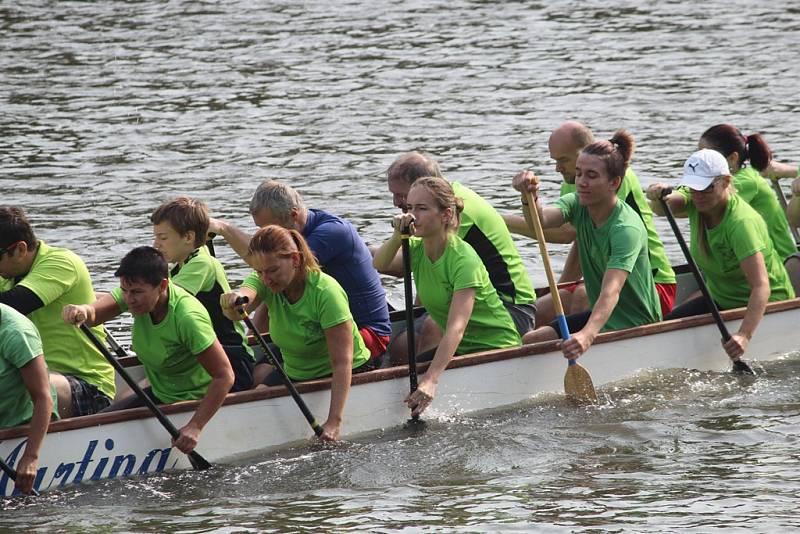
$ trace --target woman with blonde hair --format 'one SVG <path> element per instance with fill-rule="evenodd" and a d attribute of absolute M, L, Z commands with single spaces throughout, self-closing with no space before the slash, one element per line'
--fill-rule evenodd
<path fill-rule="evenodd" d="M 428 408 L 433 399 L 439 379 L 453 356 L 486 350 L 520 345 L 520 337 L 510 314 L 504 306 L 491 282 L 483 263 L 473 248 L 456 235 L 463 203 L 460 198 L 455 197 L 452 186 L 441 177 L 424 177 L 416 180 L 411 187 L 406 200 L 408 212 L 393 217 L 394 234 L 375 254 L 374 265 L 378 271 L 402 271 L 402 259 L 396 255 L 401 243 L 401 228 L 410 227 L 414 236 L 409 239 L 411 267 L 419 299 L 444 334 L 438 346 L 419 355 L 417 361 L 432 361 L 415 390 L 405 399 L 415 416 Z"/>
<path fill-rule="evenodd" d="M 268 225 L 258 230 L 250 240 L 249 251 L 256 271 L 247 277 L 238 291 L 224 294 L 219 299 L 226 317 L 237 320 L 241 319 L 236 310 L 238 297 L 248 297 L 248 312 L 264 302 L 269 316 L 269 331 L 275 348 L 273 352 L 281 362 L 287 375 L 295 382 L 331 376 L 331 398 L 328 417 L 322 428 L 321 440 L 332 441 L 338 439 L 353 372 L 362 372 L 373 368 L 368 350 L 354 323 L 344 290 L 332 277 L 322 272 L 301 233 L 275 225 Z M 256 364 L 257 375 L 266 376 L 261 383 L 270 386 L 282 384 L 279 371 L 272 369 L 264 358 Z M 269 367 L 266 373 L 257 371 L 265 366 Z"/>

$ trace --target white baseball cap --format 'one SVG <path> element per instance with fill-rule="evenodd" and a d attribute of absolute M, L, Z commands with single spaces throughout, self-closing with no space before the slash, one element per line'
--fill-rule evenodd
<path fill-rule="evenodd" d="M 715 150 L 709 149 L 702 149 L 692 154 L 686 161 L 684 165 L 684 173 L 679 185 L 688 187 L 694 190 L 701 191 L 706 189 L 713 181 L 716 177 L 721 176 L 730 175 L 730 170 L 727 161 L 723 155 Z"/>

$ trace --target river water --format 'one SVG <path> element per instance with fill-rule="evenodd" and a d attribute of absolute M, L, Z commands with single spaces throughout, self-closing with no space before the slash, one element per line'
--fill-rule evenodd
<path fill-rule="evenodd" d="M 763 133 L 781 161 L 800 163 L 797 59 L 800 55 L 800 7 L 794 2 L 707 1 L 399 2 L 0 2 L 1 203 L 24 205 L 40 237 L 80 253 L 100 291 L 114 287 L 113 272 L 120 257 L 133 246 L 149 243 L 151 209 L 178 193 L 205 199 L 215 214 L 251 229 L 246 202 L 263 178 L 285 179 L 301 191 L 308 204 L 349 218 L 371 245 L 389 236 L 392 207 L 384 182 L 385 168 L 402 152 L 420 148 L 437 156 L 447 177 L 467 183 L 504 213 L 519 209 L 509 181 L 520 168 L 534 168 L 546 180 L 545 197 L 556 198 L 559 179 L 547 154 L 548 133 L 565 119 L 580 119 L 604 139 L 621 126 L 634 133 L 638 145 L 633 164 L 643 184 L 674 179 L 705 128 L 722 121 Z M 572 532 L 774 531 L 800 527 L 796 510 L 800 487 L 798 458 L 800 354 L 766 364 L 762 378 L 746 387 L 727 374 L 648 370 L 603 389 L 601 407 L 574 409 L 552 393 L 505 411 L 431 421 L 423 432 L 395 429 L 330 448 L 308 445 L 204 473 L 171 474 L 75 487 L 35 499 L 0 502 L 0 531 L 131 532 Z M 535 243 L 517 240 L 534 283 L 546 284 Z M 248 271 L 221 242 L 217 252 L 236 284 Z M 680 252 L 664 220 L 657 222 L 672 261 L 681 262 Z M 402 285 L 386 278 L 390 300 L 402 303 Z M 559 267 L 567 250 L 553 245 L 554 263 Z M 128 323 L 114 326 L 124 340 Z"/>

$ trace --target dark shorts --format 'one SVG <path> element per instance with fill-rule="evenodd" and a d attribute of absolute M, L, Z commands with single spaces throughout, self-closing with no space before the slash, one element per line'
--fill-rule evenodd
<path fill-rule="evenodd" d="M 94 385 L 75 375 L 63 375 L 67 380 L 70 386 L 71 392 L 71 409 L 73 417 L 94 414 L 108 407 L 111 403 L 111 399 L 103 393 Z"/>
<path fill-rule="evenodd" d="M 580 330 L 585 326 L 589 319 L 591 314 L 591 310 L 586 310 L 586 311 L 564 316 L 570 333 L 576 332 Z M 554 329 L 560 340 L 564 338 L 563 337 L 558 318 L 547 325 Z"/>
<path fill-rule="evenodd" d="M 276 368 L 266 376 L 262 383 L 267 386 L 276 386 L 283 385 L 283 380 L 280 372 Z M 372 358 L 359 367 L 352 370 L 353 375 L 376 369 L 380 367 L 380 359 Z M 273 343 L 268 343 L 271 352 L 281 365 L 283 364 L 282 354 L 278 346 Z M 257 364 L 271 364 L 268 357 L 264 354 L 257 362 Z M 307 380 L 330 377 L 332 375 L 326 375 Z M 304 380 L 296 380 L 292 379 L 292 382 L 301 382 Z"/>
<path fill-rule="evenodd" d="M 520 336 L 522 336 L 535 328 L 535 320 L 536 308 L 535 304 L 516 304 L 503 302 L 511 317 Z"/>
<path fill-rule="evenodd" d="M 246 350 L 242 345 L 223 345 L 223 348 L 229 360 L 234 373 L 234 383 L 229 392 L 245 391 L 253 388 L 253 369 L 255 364 L 254 359 Z"/>

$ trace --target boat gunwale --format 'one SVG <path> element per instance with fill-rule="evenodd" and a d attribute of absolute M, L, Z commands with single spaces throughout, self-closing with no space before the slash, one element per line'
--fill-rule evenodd
<path fill-rule="evenodd" d="M 449 362 L 448 369 L 467 367 L 528 356 L 541 356 L 557 351 L 559 340 L 502 349 L 495 349 L 456 357 Z M 596 345 L 711 324 L 714 320 L 710 313 L 689 317 L 657 322 L 636 327 L 599 334 L 594 343 Z M 84 428 L 153 417 L 149 409 L 144 407 L 72 418 L 51 422 L 47 434 L 52 434 Z M 288 391 L 282 385 L 227 394 L 223 406 L 232 405 L 288 396 Z M 407 364 L 352 375 L 352 386 L 389 380 L 408 376 Z M 299 393 L 308 393 L 330 389 L 330 377 L 303 382 L 294 383 Z M 159 406 L 166 415 L 194 411 L 201 400 L 193 400 Z M 767 303 L 766 315 L 800 308 L 800 298 Z M 28 425 L 0 430 L 0 441 L 28 436 Z M 719 312 L 725 321 L 742 319 L 746 311 L 745 307 Z M 139 365 L 138 358 L 131 356 L 120 360 L 126 368 Z M 427 369 L 429 362 L 418 364 L 418 372 L 422 373 Z"/>

